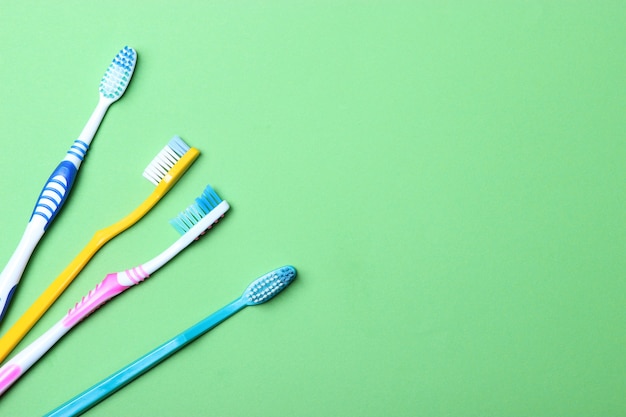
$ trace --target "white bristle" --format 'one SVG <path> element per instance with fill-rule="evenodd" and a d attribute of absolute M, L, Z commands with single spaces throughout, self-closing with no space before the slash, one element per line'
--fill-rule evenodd
<path fill-rule="evenodd" d="M 249 285 L 243 295 L 247 301 L 249 305 L 260 304 L 270 299 L 283 290 L 288 285 L 292 282 L 296 275 L 296 271 L 294 267 L 290 266 L 284 266 L 266 274 L 259 278 Z"/>
<path fill-rule="evenodd" d="M 157 155 L 144 170 L 143 176 L 155 185 L 158 185 L 161 180 L 166 176 L 169 171 L 180 159 L 189 148 L 189 147 L 182 139 L 177 136 L 175 136 Z"/>

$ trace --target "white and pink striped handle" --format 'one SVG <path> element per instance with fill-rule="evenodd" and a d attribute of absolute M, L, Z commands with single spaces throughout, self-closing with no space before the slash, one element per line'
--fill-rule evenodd
<path fill-rule="evenodd" d="M 63 320 L 64 325 L 70 328 L 85 318 L 109 300 L 132 286 L 138 284 L 150 276 L 145 272 L 141 265 L 138 267 L 121 272 L 109 274 L 87 295 L 71 309 Z"/>
<path fill-rule="evenodd" d="M 104 279 L 68 312 L 66 316 L 0 368 L 0 396 L 11 386 L 60 339 L 72 328 L 112 298 L 149 277 L 149 275 L 142 266 L 121 272 L 108 274 Z"/>

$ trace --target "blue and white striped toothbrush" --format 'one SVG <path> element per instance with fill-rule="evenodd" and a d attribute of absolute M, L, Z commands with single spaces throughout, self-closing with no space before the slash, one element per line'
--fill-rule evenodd
<path fill-rule="evenodd" d="M 96 107 L 78 138 L 74 142 L 64 158 L 50 176 L 39 197 L 19 244 L 0 275 L 0 323 L 4 316 L 14 291 L 34 250 L 48 227 L 60 210 L 68 195 L 81 164 L 88 150 L 94 136 L 110 105 L 116 101 L 123 95 L 132 76 L 136 64 L 137 56 L 136 51 L 126 45 L 115 57 L 102 78 L 99 87 L 99 100 Z"/>
<path fill-rule="evenodd" d="M 213 328 L 245 307 L 257 305 L 269 300 L 277 294 L 293 281 L 296 275 L 296 270 L 291 266 L 284 266 L 264 275 L 252 282 L 240 297 L 224 307 L 128 365 L 45 415 L 49 417 L 74 416 L 81 414 L 125 386 Z"/>
<path fill-rule="evenodd" d="M 142 282 L 201 236 L 224 216 L 230 207 L 228 203 L 222 200 L 211 187 L 207 186 L 201 196 L 196 198 L 195 202 L 170 223 L 183 235 L 164 251 L 150 260 L 133 268 L 123 271 L 109 274 L 92 290 L 85 296 L 59 321 L 29 345 L 8 361 L 0 369 L 0 396 L 12 386 L 21 376 L 65 335 L 73 328 L 106 302 Z M 114 322 L 112 326 L 118 325 Z"/>

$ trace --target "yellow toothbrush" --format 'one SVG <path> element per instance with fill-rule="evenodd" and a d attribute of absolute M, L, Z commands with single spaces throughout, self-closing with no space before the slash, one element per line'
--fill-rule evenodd
<path fill-rule="evenodd" d="M 0 339 L 0 362 L 4 360 L 68 286 L 100 248 L 114 237 L 133 225 L 149 211 L 175 184 L 201 153 L 196 149 L 187 145 L 181 138 L 175 136 L 152 161 L 144 171 L 143 176 L 157 186 L 149 197 L 127 216 L 110 226 L 96 232 L 93 237 L 83 249 L 6 333 Z"/>

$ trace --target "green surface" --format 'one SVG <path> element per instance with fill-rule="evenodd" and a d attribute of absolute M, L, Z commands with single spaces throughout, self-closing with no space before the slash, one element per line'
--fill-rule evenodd
<path fill-rule="evenodd" d="M 300 273 L 295 284 L 270 303 L 245 310 L 90 411 L 93 416 L 626 416 L 626 281 L 626 172 L 625 73 L 626 10 L 622 1 L 282 1 L 0 2 L 0 102 L 2 231 L 0 264 L 8 260 L 22 233 L 42 184 L 81 130 L 96 103 L 98 82 L 114 54 L 127 43 L 138 51 L 139 63 L 127 94 L 109 109 L 66 206 L 37 249 L 0 331 L 4 332 L 99 229 L 117 221 L 153 191 L 141 171 L 175 133 L 202 151 L 202 156 L 167 197 L 139 224 L 105 246 L 18 348 L 35 339 L 109 272 L 125 269 L 152 258 L 177 238 L 168 222 L 210 183 L 234 208 L 219 226 L 144 283 L 105 306 L 69 334 L 0 399 L 0 416 L 33 416 L 45 413 L 235 298 L 255 277 L 284 264 L 293 264 Z"/>

